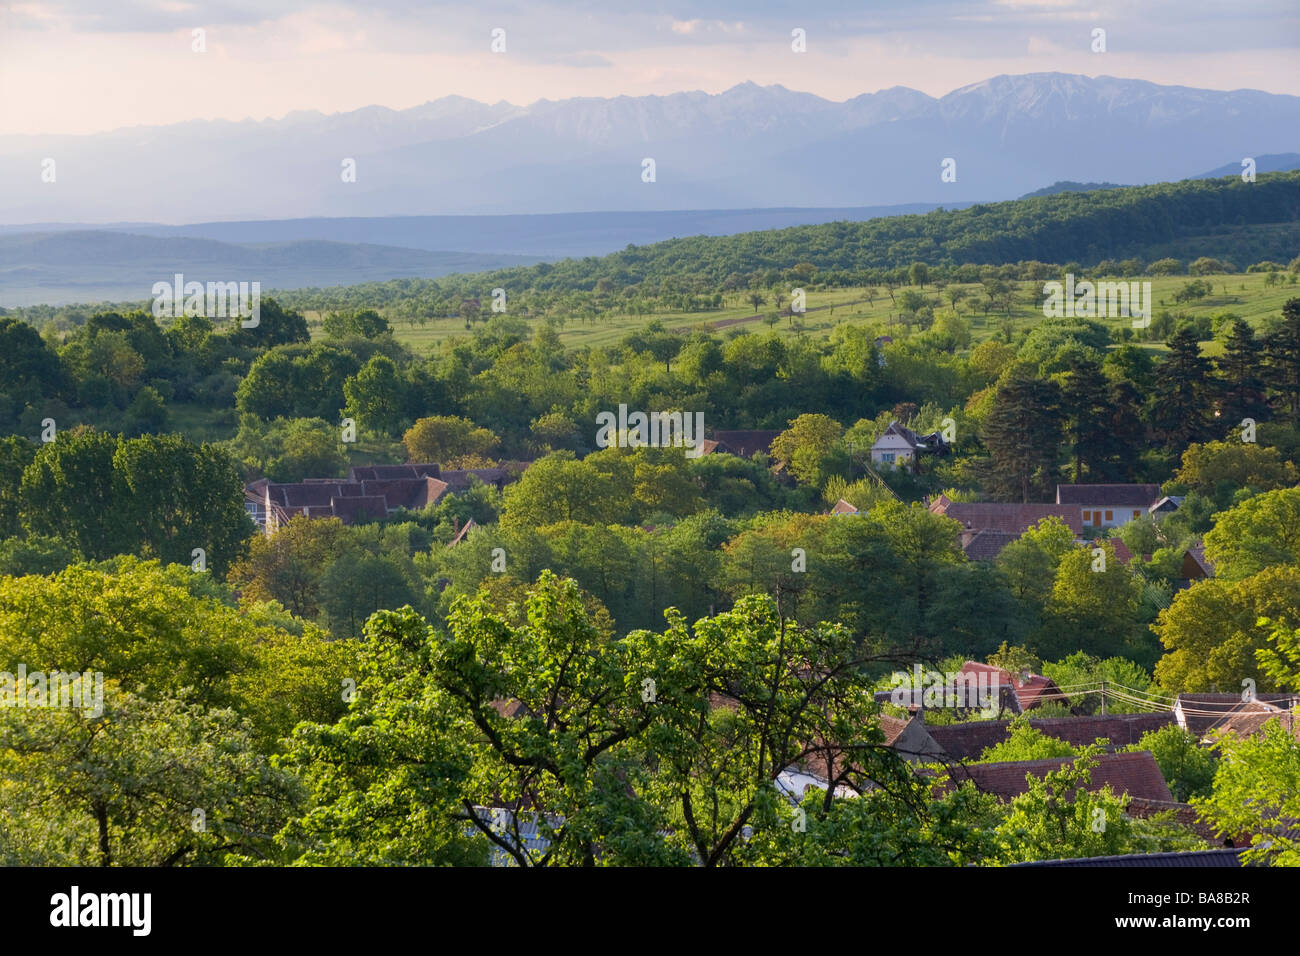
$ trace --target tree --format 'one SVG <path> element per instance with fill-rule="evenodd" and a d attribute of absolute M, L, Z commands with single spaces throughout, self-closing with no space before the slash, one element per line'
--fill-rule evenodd
<path fill-rule="evenodd" d="M 1095 744 L 1085 748 L 1077 758 L 1042 776 L 1026 774 L 1027 791 L 1014 798 L 995 834 L 1000 845 L 999 860 L 1005 863 L 1118 855 L 1168 849 L 1200 849 L 1205 843 L 1179 827 L 1132 819 L 1124 813 L 1129 798 L 1114 794 L 1108 785 L 1098 790 L 1087 789 L 1102 747 Z"/>
<path fill-rule="evenodd" d="M 196 547 L 204 551 L 206 568 L 223 577 L 231 562 L 245 550 L 247 540 L 256 530 L 243 505 L 243 483 L 232 459 L 225 451 L 210 445 L 196 445 L 180 435 L 148 436 L 121 441 L 114 454 L 113 465 L 122 493 L 112 506 L 131 521 L 129 551 L 171 563 L 191 564 Z"/>
<path fill-rule="evenodd" d="M 286 760 L 303 782 L 306 798 L 303 813 L 286 823 L 276 840 L 296 865 L 481 865 L 487 862 L 488 844 L 454 820 L 462 810 L 459 797 L 472 765 L 460 738 L 465 728 L 453 713 L 445 694 L 435 688 L 429 672 L 437 644 L 429 638 L 427 625 L 410 609 L 379 614 L 367 626 L 357 673 L 357 691 L 337 722 L 306 723 L 296 729 Z"/>
<path fill-rule="evenodd" d="M 912 285 L 924 287 L 930 280 L 930 273 L 929 268 L 924 262 L 913 262 L 908 271 L 909 281 Z"/>
<path fill-rule="evenodd" d="M 55 440 L 40 447 L 30 465 L 23 471 L 20 495 L 23 526 L 28 533 L 62 538 L 87 557 L 102 558 L 131 551 L 139 544 L 133 525 L 134 509 L 125 492 L 122 473 L 114 466 L 119 439 L 87 429 L 60 433 Z"/>
<path fill-rule="evenodd" d="M 208 708 L 232 707 L 250 721 L 260 749 L 269 750 L 301 719 L 332 718 L 341 712 L 340 679 L 350 675 L 350 642 L 329 640 L 321 630 L 264 605 L 234 606 L 229 594 L 207 574 L 127 557 L 102 565 L 75 564 L 49 577 L 0 578 L 0 661 L 26 663 L 29 672 L 67 670 L 98 672 L 125 691 L 157 701 L 172 698 Z"/>
<path fill-rule="evenodd" d="M 1000 500 L 1028 502 L 1039 497 L 1045 497 L 1054 489 L 1059 471 L 1057 458 L 1062 436 L 1062 418 L 1060 410 L 1060 389 L 1053 382 L 1022 375 L 1011 375 L 997 388 L 992 409 L 984 423 L 984 440 L 992 456 L 987 484 L 988 490 Z"/>
<path fill-rule="evenodd" d="M 602 523 L 616 520 L 631 507 L 630 487 L 619 487 L 610 476 L 601 473 L 591 461 L 577 461 L 570 452 L 556 452 L 534 462 L 505 492 L 505 511 L 501 518 L 503 526 L 527 526 L 538 527 L 569 520 L 592 523 Z"/>
<path fill-rule="evenodd" d="M 8 436 L 0 439 L 0 539 L 16 536 L 21 531 L 21 482 L 23 473 L 34 458 L 37 450 L 36 446 L 20 436 Z"/>
<path fill-rule="evenodd" d="M 1215 774 L 1212 793 L 1207 797 L 1191 799 L 1202 818 L 1216 827 L 1221 834 L 1234 836 L 1251 833 L 1251 849 L 1244 855 L 1246 863 L 1265 863 L 1276 866 L 1300 866 L 1300 841 L 1294 832 L 1294 821 L 1300 817 L 1300 741 L 1276 718 L 1266 722 L 1261 734 L 1242 738 L 1227 734 L 1215 745 L 1220 758 Z"/>
<path fill-rule="evenodd" d="M 355 336 L 372 339 L 391 333 L 391 328 L 387 320 L 370 308 L 352 313 L 330 313 L 322 322 L 323 331 L 331 338 L 340 338 Z"/>
<path fill-rule="evenodd" d="M 432 416 L 417 420 L 403 436 L 409 462 L 436 462 L 447 468 L 480 467 L 492 451 L 496 449 L 500 441 L 497 435 L 467 419 L 454 416 Z"/>
<path fill-rule="evenodd" d="M 1005 741 L 985 749 L 977 763 L 1026 761 L 1058 757 L 1069 758 L 1077 755 L 1074 747 L 1064 740 L 1048 736 L 1032 726 L 1028 715 L 1020 714 L 1012 719 L 1008 728 L 1008 736 Z"/>
<path fill-rule="evenodd" d="M 1259 626 L 1272 628 L 1268 638 L 1269 646 L 1255 651 L 1262 670 L 1272 679 L 1279 688 L 1295 691 L 1300 689 L 1300 627 L 1293 628 L 1264 618 L 1256 622 Z"/>
<path fill-rule="evenodd" d="M 1112 461 L 1117 455 L 1109 420 L 1110 406 L 1110 389 L 1098 363 L 1089 359 L 1082 359 L 1073 363 L 1062 377 L 1061 390 L 1061 406 L 1064 418 L 1065 433 L 1072 447 L 1073 467 L 1073 481 L 1077 483 L 1084 481 L 1085 467 L 1089 478 L 1107 477 L 1112 469 Z"/>
<path fill-rule="evenodd" d="M 1129 646 L 1140 593 L 1140 583 L 1117 558 L 1112 545 L 1105 540 L 1094 545 L 1103 553 L 1097 556 L 1092 548 L 1073 548 L 1062 556 L 1058 565 L 1050 599 L 1047 604 L 1045 625 L 1035 644 L 1044 656 L 1055 658 L 1078 648 L 1104 657 L 1133 651 Z"/>
<path fill-rule="evenodd" d="M 275 849 L 266 836 L 282 825 L 295 793 L 294 780 L 256 750 L 250 727 L 231 711 L 210 709 L 181 698 L 148 699 L 123 691 L 113 681 L 104 686 L 102 714 L 66 708 L 35 710 L 0 709 L 0 798 L 7 809 L 0 823 L 0 862 L 12 866 L 153 866 L 220 864 L 229 853 L 262 858 Z"/>
<path fill-rule="evenodd" d="M 1191 442 L 1205 440 L 1210 434 L 1209 422 L 1212 398 L 1208 361 L 1201 356 L 1196 333 L 1184 326 L 1167 342 L 1169 353 L 1156 369 L 1156 379 L 1150 411 L 1150 422 L 1157 434 L 1167 443 L 1175 448 L 1181 448 Z"/>
<path fill-rule="evenodd" d="M 1195 736 L 1174 723 L 1144 734 L 1137 743 L 1130 745 L 1127 749 L 1132 752 L 1151 751 L 1176 801 L 1186 803 L 1193 798 L 1206 797 L 1211 793 L 1218 760 L 1212 750 L 1202 747 Z"/>
<path fill-rule="evenodd" d="M 839 446 L 843 433 L 843 426 L 826 415 L 806 413 L 788 422 L 789 427 L 773 440 L 771 450 L 773 457 L 787 468 L 800 482 L 820 487 L 838 463 Z"/>
<path fill-rule="evenodd" d="M 367 619 L 376 611 L 406 606 L 416 601 L 416 590 L 408 570 L 396 556 L 389 554 L 373 554 L 348 548 L 330 564 L 320 579 L 320 601 L 331 633 L 337 637 L 358 638 Z"/>
<path fill-rule="evenodd" d="M 1233 581 L 1239 580 L 1276 565 L 1300 565 L 1300 488 L 1285 487 L 1251 497 L 1234 507 L 1215 516 L 1214 526 L 1205 536 L 1205 555 L 1214 563 L 1217 579 Z"/>
<path fill-rule="evenodd" d="M 384 355 L 374 355 L 356 374 L 344 383 L 343 390 L 346 401 L 344 414 L 355 419 L 362 427 L 385 436 L 391 436 L 400 432 L 405 421 L 406 384 L 393 361 Z"/>
<path fill-rule="evenodd" d="M 1300 421 L 1300 298 L 1291 298 L 1284 304 L 1280 323 L 1264 338 L 1265 377 L 1271 391 L 1275 394 L 1279 409 L 1286 419 L 1292 422 Z"/>
<path fill-rule="evenodd" d="M 1215 361 L 1220 417 L 1230 426 L 1235 427 L 1246 417 L 1262 422 L 1272 415 L 1265 393 L 1265 381 L 1261 371 L 1264 366 L 1264 349 L 1256 339 L 1250 325 L 1241 318 L 1233 322 L 1222 353 Z"/>
<path fill-rule="evenodd" d="M 1223 508 L 1227 508 L 1236 494 L 1245 489 L 1256 491 L 1270 491 L 1293 487 L 1300 482 L 1300 475 L 1292 462 L 1284 460 L 1276 448 L 1255 443 L 1229 440 L 1190 444 L 1183 454 L 1180 466 L 1172 481 L 1184 492 L 1195 492 L 1214 500 Z"/>
<path fill-rule="evenodd" d="M 1155 677 L 1159 686 L 1189 693 L 1219 689 L 1235 693 L 1246 686 L 1242 681 L 1253 680 L 1263 691 L 1275 687 L 1273 673 L 1263 667 L 1260 654 L 1268 649 L 1269 636 L 1274 626 L 1300 627 L 1300 569 L 1293 567 L 1274 567 L 1234 583 L 1218 578 L 1202 580 L 1176 593 L 1169 607 L 1160 613 L 1153 627 L 1166 651 L 1155 665 Z"/>
<path fill-rule="evenodd" d="M 1099 705 L 1099 696 L 1096 692 L 1104 682 L 1127 692 L 1145 692 L 1151 687 L 1151 676 L 1142 666 L 1125 657 L 1117 656 L 1104 659 L 1080 650 L 1058 661 L 1043 663 L 1039 672 L 1050 678 L 1060 687 L 1079 688 L 1077 692 L 1067 695 L 1065 702 L 1072 712 L 1095 712 Z M 1145 705 L 1112 699 L 1107 702 L 1107 709 L 1113 713 L 1137 713 L 1146 711 Z"/>
<path fill-rule="evenodd" d="M 249 553 L 234 564 L 229 575 L 229 582 L 251 601 L 277 601 L 298 618 L 315 620 L 322 611 L 321 579 L 326 569 L 343 551 L 347 543 L 347 530 L 338 518 L 311 519 L 303 515 L 296 515 L 270 535 L 257 535 L 250 543 Z"/>
<path fill-rule="evenodd" d="M 310 334 L 304 317 L 296 311 L 286 310 L 272 297 L 261 301 L 259 306 L 258 325 L 253 327 L 243 327 L 242 323 L 233 334 L 238 342 L 258 348 L 269 349 L 279 345 L 304 344 L 310 342 Z"/>
<path fill-rule="evenodd" d="M 1022 604 L 1038 613 L 1044 608 L 1053 590 L 1058 566 L 1063 556 L 1074 547 L 1074 533 L 1059 517 L 1051 516 L 1041 520 L 1029 528 L 1017 539 L 1008 543 L 998 555 L 997 564 L 1004 574 L 1010 591 Z"/>
<path fill-rule="evenodd" d="M 15 401 L 56 394 L 63 385 L 64 378 L 58 355 L 48 347 L 37 331 L 29 324 L 13 317 L 0 317 L 0 394 L 7 395 Z"/>

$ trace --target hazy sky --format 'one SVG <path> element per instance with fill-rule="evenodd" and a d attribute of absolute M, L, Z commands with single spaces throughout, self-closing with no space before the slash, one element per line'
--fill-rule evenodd
<path fill-rule="evenodd" d="M 79 133 L 200 118 L 260 119 L 304 108 L 334 113 L 376 103 L 401 109 L 449 94 L 526 104 L 541 98 L 659 94 L 698 89 L 716 93 L 745 80 L 778 83 L 838 100 L 900 84 L 936 95 L 996 74 L 1046 71 L 1103 74 L 1217 89 L 1253 88 L 1300 95 L 1300 4 L 1293 0 L 1118 0 L 1097 3 L 1074 0 L 867 0 L 794 3 L 717 0 L 697 2 L 595 0 L 447 3 L 436 0 L 217 0 L 0 0 L 0 133 Z M 1092 30 L 1105 28 L 1107 52 L 1092 53 Z M 492 29 L 505 30 L 505 53 L 490 52 Z M 791 31 L 806 31 L 807 52 L 792 52 Z M 195 28 L 205 30 L 206 53 L 193 52 Z"/>

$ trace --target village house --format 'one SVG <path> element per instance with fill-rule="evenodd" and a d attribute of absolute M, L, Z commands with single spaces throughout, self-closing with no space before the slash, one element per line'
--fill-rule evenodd
<path fill-rule="evenodd" d="M 1120 750 L 1138 742 L 1147 733 L 1174 724 L 1174 717 L 1168 710 L 1151 713 L 1099 715 L 1029 719 L 1030 727 L 1047 736 L 1061 740 L 1075 747 L 1089 745 L 1104 738 L 1108 751 Z M 943 725 L 927 726 L 928 735 L 948 761 L 978 760 L 985 750 L 1008 741 L 1011 722 L 1007 720 L 975 720 Z"/>
<path fill-rule="evenodd" d="M 715 430 L 711 439 L 705 439 L 702 444 L 702 454 L 723 453 L 745 458 L 751 458 L 759 454 L 770 456 L 772 442 L 781 434 L 780 430 Z"/>
<path fill-rule="evenodd" d="M 1261 724 L 1269 718 L 1282 715 L 1300 706 L 1300 694 L 1284 693 L 1260 693 L 1246 700 L 1241 693 L 1179 693 L 1172 708 L 1174 717 L 1180 728 L 1207 742 L 1217 730 L 1227 730 L 1240 733 L 1243 729 Z"/>
<path fill-rule="evenodd" d="M 270 534 L 297 515 L 313 518 L 337 518 L 347 525 L 384 519 L 401 510 L 420 510 L 438 502 L 446 495 L 466 491 L 476 479 L 499 489 L 516 477 L 529 463 L 517 462 L 493 468 L 442 471 L 437 463 L 359 466 L 351 468 L 347 479 L 307 479 L 293 483 L 276 483 L 264 478 L 245 485 L 245 508 L 263 533 Z"/>
<path fill-rule="evenodd" d="M 950 448 L 939 432 L 921 435 L 894 420 L 871 446 L 871 459 L 875 466 L 916 472 L 919 467 L 919 458 L 923 455 L 945 455 Z"/>
<path fill-rule="evenodd" d="M 1155 484 L 1057 484 L 1056 505 L 1079 507 L 1083 526 L 1093 528 L 1111 528 L 1118 527 L 1149 513 L 1153 506 L 1162 501 L 1160 486 Z"/>
<path fill-rule="evenodd" d="M 1025 671 L 1015 675 L 1002 668 L 974 661 L 967 661 L 960 672 L 964 675 L 988 675 L 991 685 L 998 688 L 1006 687 L 1011 689 L 1018 705 L 1017 713 L 1028 711 L 1046 702 L 1053 701 L 1068 705 L 1068 700 L 1059 687 L 1051 678 Z"/>
<path fill-rule="evenodd" d="M 1085 789 L 1091 792 L 1097 792 L 1108 786 L 1115 794 L 1171 803 L 1173 796 L 1152 754 L 1148 751 L 1110 753 L 1099 755 Z M 1028 791 L 1027 775 L 1042 777 L 1074 762 L 1069 758 L 1048 758 L 1039 760 L 992 763 L 957 764 L 950 767 L 951 778 L 939 788 L 945 791 L 970 780 L 980 792 L 994 794 L 1000 801 L 1008 802 Z"/>

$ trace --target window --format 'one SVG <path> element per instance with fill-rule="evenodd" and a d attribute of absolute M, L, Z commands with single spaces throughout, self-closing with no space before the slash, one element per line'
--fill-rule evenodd
<path fill-rule="evenodd" d="M 1140 516 L 1140 512 L 1137 510 L 1133 510 L 1132 514 L 1132 518 L 1137 520 Z"/>
<path fill-rule="evenodd" d="M 1109 522 L 1113 520 L 1113 513 L 1110 509 L 1105 512 L 1105 520 Z"/>
<path fill-rule="evenodd" d="M 892 464 L 895 462 L 895 453 L 891 452 L 883 452 L 881 455 L 881 460 L 883 463 Z"/>
<path fill-rule="evenodd" d="M 1082 514 L 1082 519 L 1084 523 L 1089 523 L 1091 520 L 1091 511 L 1084 510 Z"/>

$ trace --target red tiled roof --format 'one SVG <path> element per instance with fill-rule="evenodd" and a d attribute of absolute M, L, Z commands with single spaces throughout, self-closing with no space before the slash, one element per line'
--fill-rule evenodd
<path fill-rule="evenodd" d="M 1124 543 L 1122 540 L 1117 537 L 1105 539 L 1113 548 L 1116 558 L 1121 564 L 1128 565 L 1133 558 L 1133 554 Z"/>
<path fill-rule="evenodd" d="M 427 477 L 440 478 L 440 466 L 435 463 L 405 463 L 407 464 L 388 465 L 353 466 L 348 473 L 350 481 L 387 480 L 406 478 L 422 478 Z"/>
<path fill-rule="evenodd" d="M 977 531 L 972 534 L 965 531 L 962 535 L 962 550 L 970 561 L 986 561 L 995 559 L 1010 542 L 1017 539 L 1019 535 L 1010 532 L 987 529 Z"/>
<path fill-rule="evenodd" d="M 770 454 L 771 443 L 780 434 L 780 430 L 729 430 L 725 431 L 714 431 L 712 438 L 722 446 L 719 450 L 741 457 L 749 458 L 759 453 Z"/>
<path fill-rule="evenodd" d="M 1182 721 L 1189 732 L 1201 738 L 1213 727 L 1227 718 L 1243 713 L 1251 713 L 1250 701 L 1243 701 L 1240 693 L 1180 693 L 1174 706 L 1182 715 Z M 1300 700 L 1300 695 L 1284 693 L 1261 693 L 1256 695 L 1255 700 L 1285 708 L 1293 707 Z"/>
<path fill-rule="evenodd" d="M 1101 754 L 1091 772 L 1087 789 L 1095 793 L 1108 785 L 1114 793 L 1173 803 L 1173 797 L 1152 754 L 1148 751 Z M 1005 802 L 1027 791 L 1026 777 L 1030 774 L 1040 778 L 1074 761 L 1070 759 L 1050 759 L 981 764 L 956 764 L 950 770 L 952 782 L 944 785 L 945 790 L 970 779 L 980 791 L 994 794 Z"/>
<path fill-rule="evenodd" d="M 963 666 L 961 673 L 986 673 L 998 676 L 998 683 L 1014 687 L 1016 695 L 1024 711 L 1047 700 L 1054 700 L 1064 703 L 1059 686 L 1051 679 L 1042 675 L 1030 674 L 1023 679 L 1018 675 L 1013 676 L 1006 670 L 979 662 L 967 661 Z"/>
<path fill-rule="evenodd" d="M 1077 717 L 1029 719 L 1030 726 L 1047 736 L 1064 741 L 1075 747 L 1091 744 L 1100 739 L 1108 739 L 1110 749 L 1119 749 L 1139 742 L 1143 735 L 1174 723 L 1173 715 L 1166 711 L 1153 713 L 1081 716 Z M 951 760 L 978 760 L 984 751 L 1007 740 L 1010 720 L 969 721 L 945 725 L 927 726 L 927 730 Z"/>
<path fill-rule="evenodd" d="M 450 547 L 460 543 L 468 534 L 472 529 L 478 527 L 472 518 L 466 521 L 464 526 L 458 531 L 448 545 Z"/>
<path fill-rule="evenodd" d="M 1018 504 L 983 502 L 952 502 L 945 496 L 941 496 L 930 504 L 930 512 L 957 520 L 965 528 L 976 531 L 985 530 L 999 531 L 1019 536 L 1044 518 L 1059 517 L 1077 536 L 1083 533 L 1082 517 L 1079 508 L 1052 504 Z"/>
<path fill-rule="evenodd" d="M 1244 705 L 1234 713 L 1222 719 L 1211 728 L 1210 732 L 1231 734 L 1240 738 L 1256 737 L 1262 733 L 1269 722 L 1276 721 L 1293 736 L 1300 741 L 1300 716 L 1295 709 L 1288 709 L 1264 702 L 1257 699 Z"/>

